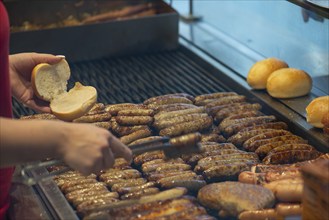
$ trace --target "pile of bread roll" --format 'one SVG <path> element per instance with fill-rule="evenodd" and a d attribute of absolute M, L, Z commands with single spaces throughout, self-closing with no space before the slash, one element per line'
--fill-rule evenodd
<path fill-rule="evenodd" d="M 247 81 L 250 86 L 255 89 L 267 89 L 267 91 L 272 97 L 279 98 L 291 98 L 303 96 L 307 94 L 311 91 L 312 85 L 312 79 L 305 71 L 293 68 L 289 68 L 288 64 L 285 62 L 276 58 L 270 58 L 263 60 L 259 61 L 254 64 L 249 71 L 247 78 Z"/>

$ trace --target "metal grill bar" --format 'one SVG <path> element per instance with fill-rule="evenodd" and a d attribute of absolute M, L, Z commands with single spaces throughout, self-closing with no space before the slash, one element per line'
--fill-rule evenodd
<path fill-rule="evenodd" d="M 118 58 L 107 58 L 85 62 L 74 63 L 70 65 L 72 74 L 68 87 L 73 87 L 73 83 L 78 81 L 86 85 L 96 86 L 99 96 L 97 101 L 110 104 L 128 102 L 139 103 L 150 97 L 165 94 L 179 92 L 184 92 L 194 95 L 228 90 L 221 84 L 220 79 L 213 77 L 204 69 L 196 63 L 181 49 L 160 53 Z M 24 115 L 33 114 L 33 111 L 25 108 L 14 100 L 14 115 L 17 117 Z"/>

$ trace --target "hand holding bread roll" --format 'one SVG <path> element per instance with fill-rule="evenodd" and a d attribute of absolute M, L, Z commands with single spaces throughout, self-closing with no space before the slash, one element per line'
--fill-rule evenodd
<path fill-rule="evenodd" d="M 71 90 L 67 92 L 67 82 L 70 77 L 70 69 L 68 63 L 64 59 L 57 64 L 51 65 L 46 63 L 42 63 L 35 66 L 32 72 L 31 79 L 32 86 L 35 93 L 40 99 L 50 102 L 50 107 L 53 114 L 59 119 L 67 121 L 71 121 L 82 116 L 88 112 L 93 106 L 97 100 L 97 92 L 95 88 L 90 86 L 84 86 L 78 82 L 75 85 Z"/>
<path fill-rule="evenodd" d="M 268 58 L 257 62 L 253 65 L 249 71 L 247 78 L 247 81 L 250 86 L 255 89 L 266 89 L 267 80 L 272 73 L 277 70 L 283 68 L 287 68 L 288 64 L 283 61 L 276 58 Z"/>
<path fill-rule="evenodd" d="M 282 68 L 272 73 L 268 78 L 266 87 L 268 92 L 272 97 L 279 98 L 293 98 L 302 96 L 306 95 L 311 91 L 312 87 L 312 78 L 305 72 L 301 70 L 292 68 Z"/>
<path fill-rule="evenodd" d="M 329 125 L 328 126 L 329 119 L 326 118 L 328 118 L 329 110 L 329 96 L 323 96 L 315 99 L 306 107 L 307 118 L 307 122 L 314 126 L 315 127 L 320 128 L 324 128 L 324 122 L 326 125 L 327 128 Z M 325 114 L 327 116 L 324 118 Z"/>

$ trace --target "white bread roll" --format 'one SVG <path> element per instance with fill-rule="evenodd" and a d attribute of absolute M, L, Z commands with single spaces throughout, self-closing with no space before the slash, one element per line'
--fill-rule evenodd
<path fill-rule="evenodd" d="M 247 81 L 250 86 L 255 89 L 266 89 L 267 80 L 270 75 L 275 71 L 282 68 L 288 68 L 288 64 L 283 61 L 276 58 L 269 58 L 256 62 L 251 68 L 247 76 Z"/>
<path fill-rule="evenodd" d="M 329 96 L 324 96 L 314 99 L 306 108 L 307 118 L 307 122 L 314 126 L 315 127 L 319 128 L 323 128 L 324 126 L 322 119 L 323 120 L 325 115 L 328 114 L 329 110 Z"/>
<path fill-rule="evenodd" d="M 301 70 L 292 68 L 283 68 L 276 71 L 271 74 L 267 81 L 267 85 L 266 87 L 268 92 L 272 97 L 279 98 L 292 98 L 306 95 L 311 91 L 312 87 L 312 80 L 310 76 L 305 72 Z"/>
<path fill-rule="evenodd" d="M 53 114 L 59 119 L 67 121 L 71 121 L 84 115 L 93 107 L 97 100 L 97 92 L 95 88 L 90 86 L 84 86 L 77 82 L 74 87 L 67 93 L 67 81 L 70 77 L 70 69 L 68 63 L 64 59 L 57 64 L 51 65 L 44 63 L 38 65 L 33 69 L 31 77 L 31 81 L 34 92 L 40 99 L 50 102 L 50 107 Z"/>

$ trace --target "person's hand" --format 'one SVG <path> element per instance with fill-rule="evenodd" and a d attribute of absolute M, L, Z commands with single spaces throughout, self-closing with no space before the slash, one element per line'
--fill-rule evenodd
<path fill-rule="evenodd" d="M 12 95 L 19 101 L 26 106 L 40 112 L 50 112 L 49 103 L 48 103 L 37 98 L 34 94 L 31 84 L 31 72 L 35 66 L 41 63 L 45 63 L 54 64 L 62 60 L 65 56 L 56 56 L 49 54 L 27 53 L 19 53 L 21 54 L 9 55 L 9 67 L 11 86 Z"/>
<path fill-rule="evenodd" d="M 87 175 L 91 173 L 98 173 L 102 170 L 112 167 L 114 163 L 114 158 L 121 157 L 125 158 L 127 161 L 131 161 L 132 157 L 131 150 L 121 142 L 107 130 L 102 128 L 99 128 L 93 125 L 70 123 L 59 123 L 65 126 L 61 130 L 62 138 L 59 140 L 60 144 L 58 148 L 58 154 L 69 166 L 81 172 L 82 174 Z"/>

